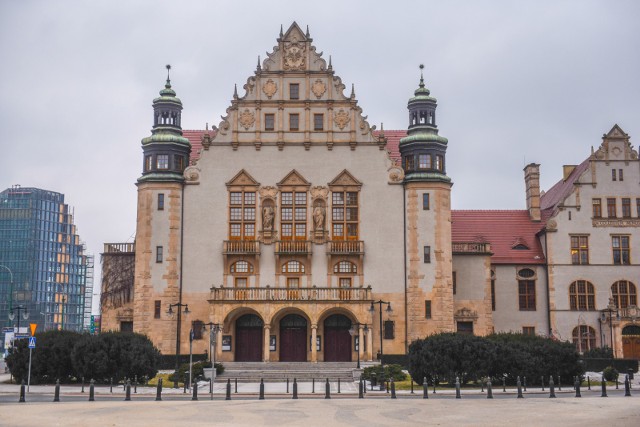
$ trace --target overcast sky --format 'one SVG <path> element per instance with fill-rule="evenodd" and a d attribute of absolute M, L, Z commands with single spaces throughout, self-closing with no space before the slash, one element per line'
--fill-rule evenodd
<path fill-rule="evenodd" d="M 142 167 L 140 139 L 150 134 L 152 120 L 151 102 L 163 86 L 166 73 L 165 64 L 172 64 L 172 84 L 184 105 L 182 124 L 185 129 L 203 129 L 206 123 L 217 125 L 230 103 L 234 82 L 241 88 L 256 67 L 257 56 L 273 49 L 282 23 L 285 29 L 295 20 L 303 29 L 308 25 L 318 51 L 332 57 L 334 69 L 348 87 L 354 82 L 358 101 L 371 124 L 384 123 L 385 129 L 407 129 L 407 102 L 419 80 L 418 64 L 425 63 L 425 81 L 438 102 L 439 133 L 449 139 L 447 172 L 453 181 L 453 209 L 522 209 L 526 205 L 522 170 L 526 161 L 541 163 L 541 187 L 546 190 L 562 176 L 561 165 L 581 163 L 616 122 L 631 136 L 635 147 L 640 139 L 640 1 L 316 1 L 56 1 L 0 0 L 0 189 L 16 184 L 63 192 L 74 210 L 80 236 L 96 256 L 97 271 L 103 243 L 133 241 L 136 217 L 136 182 Z"/>

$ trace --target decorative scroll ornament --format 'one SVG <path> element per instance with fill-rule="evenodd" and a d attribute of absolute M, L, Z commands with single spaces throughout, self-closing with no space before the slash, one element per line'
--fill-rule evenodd
<path fill-rule="evenodd" d="M 310 189 L 310 191 L 312 200 L 319 199 L 323 199 L 323 200 L 327 198 L 329 191 L 330 190 L 326 187 L 322 186 L 315 186 Z"/>
<path fill-rule="evenodd" d="M 200 174 L 200 169 L 194 166 L 190 166 L 186 168 L 184 172 L 184 176 L 188 184 L 194 184 L 199 182 Z"/>
<path fill-rule="evenodd" d="M 273 95 L 277 92 L 277 85 L 272 79 L 268 79 L 264 84 L 262 89 L 265 95 L 270 99 L 271 99 Z"/>
<path fill-rule="evenodd" d="M 320 79 L 318 79 L 313 83 L 312 87 L 312 91 L 317 98 L 319 99 L 326 91 L 326 86 L 324 82 Z"/>
<path fill-rule="evenodd" d="M 404 172 L 402 168 L 396 165 L 394 165 L 388 169 L 388 183 L 391 184 L 399 184 L 403 182 L 404 176 Z"/>
<path fill-rule="evenodd" d="M 252 127 L 255 121 L 255 119 L 254 115 L 249 109 L 245 109 L 240 115 L 239 120 L 240 124 L 247 130 L 251 127 Z"/>
<path fill-rule="evenodd" d="M 306 49 L 304 43 L 298 42 L 295 36 L 289 44 L 285 46 L 284 57 L 284 70 L 304 70 L 306 63 L 305 59 Z"/>
<path fill-rule="evenodd" d="M 334 113 L 334 120 L 335 124 L 339 127 L 340 130 L 343 130 L 347 125 L 350 121 L 349 113 L 343 109 L 340 109 Z"/>
<path fill-rule="evenodd" d="M 260 196 L 264 199 L 265 198 L 271 198 L 275 200 L 276 197 L 278 193 L 278 189 L 276 187 L 272 186 L 263 186 L 265 187 L 260 187 L 259 192 Z"/>

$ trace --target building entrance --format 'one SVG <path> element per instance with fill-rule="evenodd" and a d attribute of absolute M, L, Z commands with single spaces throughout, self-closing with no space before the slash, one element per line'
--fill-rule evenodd
<path fill-rule="evenodd" d="M 328 317 L 324 322 L 325 345 L 324 354 L 324 361 L 337 361 L 339 362 L 352 361 L 352 354 L 351 337 L 349 330 L 352 324 L 351 320 L 343 315 L 337 314 Z"/>
<path fill-rule="evenodd" d="M 237 319 L 235 330 L 236 343 L 235 348 L 235 361 L 262 361 L 263 337 L 263 322 L 256 314 L 246 314 Z"/>
<path fill-rule="evenodd" d="M 625 327 L 622 331 L 623 351 L 623 357 L 626 359 L 640 359 L 640 326 L 636 325 L 630 325 Z"/>
<path fill-rule="evenodd" d="M 280 322 L 280 355 L 279 360 L 289 362 L 305 362 L 307 359 L 307 320 L 301 316 L 294 314 L 288 314 Z"/>

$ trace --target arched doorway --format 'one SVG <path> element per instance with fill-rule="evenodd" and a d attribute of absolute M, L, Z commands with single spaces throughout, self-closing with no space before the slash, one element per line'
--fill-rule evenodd
<path fill-rule="evenodd" d="M 235 361 L 262 361 L 263 341 L 263 328 L 264 324 L 261 318 L 254 314 L 245 314 L 236 320 L 235 333 L 236 338 L 235 355 Z"/>
<path fill-rule="evenodd" d="M 624 327 L 622 331 L 623 351 L 623 357 L 626 359 L 640 359 L 640 326 L 636 325 L 629 325 Z"/>
<path fill-rule="evenodd" d="M 279 360 L 289 362 L 303 362 L 307 360 L 307 348 L 306 344 L 307 338 L 307 322 L 305 318 L 296 314 L 288 314 L 281 319 L 280 324 L 280 355 Z"/>
<path fill-rule="evenodd" d="M 335 314 L 326 318 L 324 322 L 325 347 L 324 350 L 324 361 L 337 361 L 341 362 L 348 361 L 352 361 L 352 352 L 351 337 L 349 330 L 352 325 L 351 320 L 346 316 L 339 314 Z"/>

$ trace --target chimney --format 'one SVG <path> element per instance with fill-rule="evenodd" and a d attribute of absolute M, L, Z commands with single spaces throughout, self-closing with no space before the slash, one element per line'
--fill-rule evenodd
<path fill-rule="evenodd" d="M 574 165 L 563 165 L 563 180 L 566 181 L 571 174 L 575 169 L 578 166 Z"/>
<path fill-rule="evenodd" d="M 532 221 L 541 221 L 540 202 L 540 192 L 539 175 L 540 177 L 539 168 L 540 164 L 531 163 L 524 168 L 525 178 L 527 210 Z"/>

